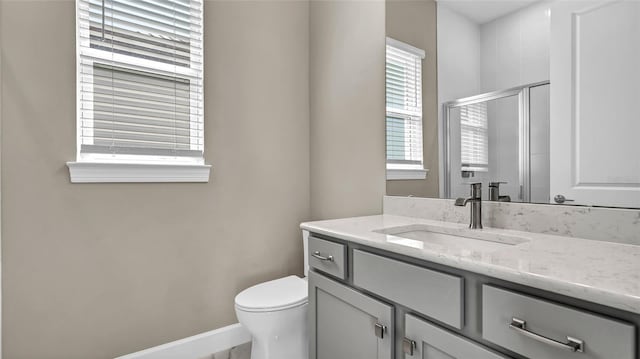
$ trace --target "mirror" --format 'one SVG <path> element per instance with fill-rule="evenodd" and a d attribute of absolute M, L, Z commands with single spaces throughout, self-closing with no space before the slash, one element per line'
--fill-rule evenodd
<path fill-rule="evenodd" d="M 387 46 L 386 57 L 387 195 L 450 198 L 468 197 L 470 183 L 482 182 L 484 200 L 636 208 L 640 208 L 640 114 L 635 109 L 640 100 L 640 1 L 597 0 L 593 1 L 479 1 L 442 0 L 436 1 L 387 1 Z"/>
<path fill-rule="evenodd" d="M 541 82 L 520 87 L 488 93 L 445 103 L 443 109 L 443 163 L 444 198 L 456 198 L 468 196 L 470 182 L 481 182 L 487 185 L 486 199 L 491 200 L 513 202 L 547 202 L 550 193 L 549 162 L 549 82 Z"/>

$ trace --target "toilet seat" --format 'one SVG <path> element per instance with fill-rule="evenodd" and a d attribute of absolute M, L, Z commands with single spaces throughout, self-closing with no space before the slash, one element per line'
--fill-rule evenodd
<path fill-rule="evenodd" d="M 238 310 L 249 312 L 268 312 L 279 311 L 296 307 L 307 303 L 308 294 L 307 283 L 305 280 L 296 276 L 286 277 L 258 284 L 246 289 L 237 295 L 235 299 L 235 305 Z"/>

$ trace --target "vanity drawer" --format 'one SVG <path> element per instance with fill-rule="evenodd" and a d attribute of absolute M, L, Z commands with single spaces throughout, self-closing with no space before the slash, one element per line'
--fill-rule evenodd
<path fill-rule="evenodd" d="M 590 359 L 635 359 L 635 329 L 633 325 L 558 304 L 483 284 L 482 307 L 482 336 L 487 340 L 527 357 L 539 359 L 573 358 Z M 568 344 L 577 345 L 581 340 L 583 352 L 572 351 Z"/>
<path fill-rule="evenodd" d="M 428 269 L 358 250 L 353 250 L 353 280 L 355 285 L 386 298 L 460 330 L 463 325 L 463 278 Z"/>
<path fill-rule="evenodd" d="M 310 236 L 308 245 L 309 255 L 309 266 L 318 270 L 324 272 L 340 279 L 346 279 L 346 246 L 342 244 L 329 241 Z"/>

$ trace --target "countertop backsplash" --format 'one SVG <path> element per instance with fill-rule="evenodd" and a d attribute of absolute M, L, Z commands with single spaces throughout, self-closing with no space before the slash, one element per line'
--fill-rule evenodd
<path fill-rule="evenodd" d="M 490 227 L 516 230 L 620 243 L 640 245 L 640 209 L 627 209 L 575 206 L 483 201 L 482 206 L 483 223 L 485 227 Z M 383 213 L 388 214 L 458 223 L 468 223 L 470 214 L 469 207 L 456 207 L 452 199 L 385 196 L 383 200 Z"/>

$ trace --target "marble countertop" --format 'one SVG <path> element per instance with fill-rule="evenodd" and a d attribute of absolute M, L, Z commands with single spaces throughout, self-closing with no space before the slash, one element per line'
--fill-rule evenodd
<path fill-rule="evenodd" d="M 370 216 L 302 223 L 302 229 L 360 244 L 513 282 L 635 313 L 640 314 L 640 246 L 494 228 L 487 228 L 480 230 L 470 230 L 463 224 L 391 215 Z M 426 225 L 459 235 L 471 232 L 476 236 L 502 238 L 523 238 L 528 240 L 521 244 L 496 246 L 492 241 L 483 247 L 481 239 L 471 247 L 445 245 L 400 237 L 375 231 L 408 225 Z"/>

